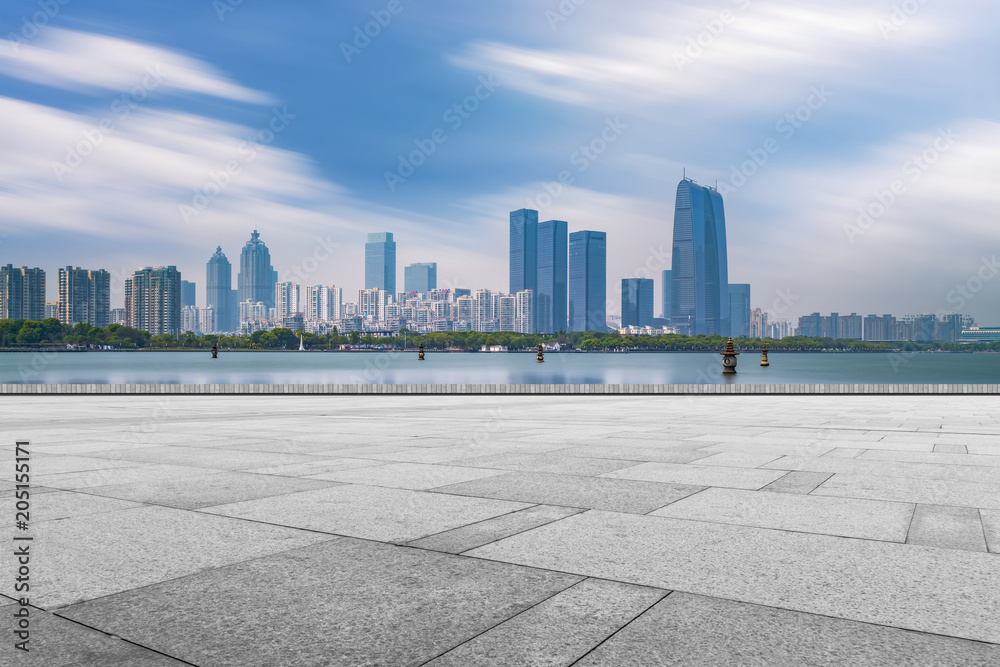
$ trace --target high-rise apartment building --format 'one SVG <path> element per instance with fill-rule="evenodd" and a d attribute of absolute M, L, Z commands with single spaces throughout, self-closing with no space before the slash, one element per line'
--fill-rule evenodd
<path fill-rule="evenodd" d="M 730 284 L 728 289 L 731 327 L 729 336 L 735 337 L 745 337 L 750 334 L 751 312 L 751 292 L 749 284 Z"/>
<path fill-rule="evenodd" d="M 569 305 L 568 309 L 569 331 L 584 331 L 591 330 L 603 332 L 607 330 L 606 319 L 606 233 L 594 231 L 578 231 L 569 235 L 568 282 Z"/>
<path fill-rule="evenodd" d="M 388 232 L 381 233 L 369 233 L 365 247 L 365 289 L 376 288 L 390 295 L 396 295 L 396 245 L 393 239 L 393 234 Z"/>
<path fill-rule="evenodd" d="M 661 274 L 661 297 L 662 317 L 669 322 L 671 315 L 671 278 L 672 272 L 669 270 L 663 270 Z"/>
<path fill-rule="evenodd" d="M 729 336 L 731 328 L 729 308 L 728 271 L 725 218 L 722 198 L 717 190 L 700 186 L 685 177 L 678 185 L 676 196 L 673 235 L 671 275 L 671 324 L 682 333 Z"/>
<path fill-rule="evenodd" d="M 45 273 L 41 268 L 15 267 L 9 264 L 0 268 L 0 319 L 22 319 L 36 321 L 42 321 L 45 317 Z"/>
<path fill-rule="evenodd" d="M 523 290 L 515 295 L 515 304 L 516 310 L 515 317 L 514 330 L 520 333 L 527 334 L 532 333 L 536 330 L 537 314 L 535 311 L 536 295 L 533 290 Z"/>
<path fill-rule="evenodd" d="M 305 287 L 304 314 L 306 319 L 321 320 L 339 320 L 341 315 L 342 288 L 334 286 L 314 285 Z"/>
<path fill-rule="evenodd" d="M 437 264 L 433 262 L 428 263 L 416 263 L 409 265 L 404 268 L 404 291 L 408 293 L 415 292 L 421 294 L 426 294 L 437 288 Z"/>
<path fill-rule="evenodd" d="M 275 287 L 277 280 L 277 273 L 273 268 L 268 248 L 260 238 L 259 232 L 254 230 L 249 241 L 243 247 L 240 258 L 240 270 L 238 276 L 238 302 L 243 302 L 249 300 L 255 302 L 259 301 L 265 303 L 269 308 L 274 307 Z"/>
<path fill-rule="evenodd" d="M 382 321 L 386 319 L 386 311 L 387 307 L 392 301 L 390 293 L 375 287 L 359 291 L 358 312 L 364 319 L 374 321 Z"/>
<path fill-rule="evenodd" d="M 175 335 L 181 333 L 181 275 L 175 266 L 153 268 L 148 266 L 135 271 L 134 275 L 125 281 L 125 302 L 126 318 L 130 327 L 148 332 L 152 335 L 170 334 Z"/>
<path fill-rule="evenodd" d="M 196 334 L 202 333 L 200 311 L 194 306 L 183 305 L 181 312 L 181 331 L 185 333 L 189 331 Z"/>
<path fill-rule="evenodd" d="M 538 212 L 530 209 L 520 209 L 509 213 L 509 293 L 514 294 L 526 289 L 532 289 L 537 291 Z"/>
<path fill-rule="evenodd" d="M 282 318 L 296 313 L 301 312 L 300 303 L 300 289 L 298 284 L 290 282 L 280 282 L 275 285 L 274 305 L 276 313 L 276 317 Z"/>
<path fill-rule="evenodd" d="M 653 312 L 654 306 L 654 283 L 653 279 L 628 278 L 621 281 L 621 327 L 636 326 L 652 326 L 654 316 Z"/>
<path fill-rule="evenodd" d="M 87 323 L 97 327 L 106 327 L 110 322 L 110 273 L 105 270 L 89 270 L 68 266 L 58 270 L 58 317 L 61 322 L 67 324 Z"/>
<path fill-rule="evenodd" d="M 228 259 L 219 246 L 208 262 L 206 268 L 206 307 L 214 309 L 214 318 L 210 329 L 207 323 L 202 323 L 203 329 L 207 332 L 235 332 L 239 327 L 239 304 L 237 291 L 232 289 L 232 266 Z"/>
<path fill-rule="evenodd" d="M 749 337 L 754 338 L 776 337 L 769 335 L 768 315 L 759 308 L 755 308 L 751 312 L 750 318 Z M 785 335 L 788 335 L 787 330 L 787 321 L 785 324 Z"/>
<path fill-rule="evenodd" d="M 538 332 L 549 333 L 566 331 L 568 320 L 567 314 L 568 300 L 568 225 L 566 221 L 550 220 L 539 223 L 537 227 L 537 287 L 533 304 L 536 318 L 535 326 Z"/>
<path fill-rule="evenodd" d="M 59 319 L 59 301 L 48 302 L 48 300 L 45 304 L 45 319 Z"/>

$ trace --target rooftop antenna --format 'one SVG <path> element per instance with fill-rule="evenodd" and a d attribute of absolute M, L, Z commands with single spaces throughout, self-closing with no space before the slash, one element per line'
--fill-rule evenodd
<path fill-rule="evenodd" d="M 683 167 L 683 180 L 686 180 L 686 167 Z"/>

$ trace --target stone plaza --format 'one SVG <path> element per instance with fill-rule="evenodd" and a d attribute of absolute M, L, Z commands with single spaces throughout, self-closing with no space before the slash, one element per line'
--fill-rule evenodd
<path fill-rule="evenodd" d="M 775 395 L 189 396 L 1 396 L 4 438 L 0 495 L 3 507 L 0 600 L 3 665 L 167 667 L 173 665 L 221 666 L 736 665 L 1000 665 L 1000 396 Z M 30 653 L 14 649 L 16 563 L 10 544 L 31 535 Z M 30 442 L 30 529 L 15 529 L 15 439 Z"/>

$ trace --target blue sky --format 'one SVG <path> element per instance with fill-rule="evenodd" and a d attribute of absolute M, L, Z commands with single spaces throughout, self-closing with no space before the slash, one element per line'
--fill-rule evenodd
<path fill-rule="evenodd" d="M 731 281 L 752 283 L 752 303 L 782 318 L 817 311 L 915 313 L 959 310 L 1000 325 L 1000 277 L 992 261 L 1000 234 L 1000 101 L 995 2 L 984 0 L 831 1 L 723 0 L 714 3 L 591 0 L 471 2 L 305 2 L 16 0 L 0 8 L 0 262 L 45 267 L 54 299 L 56 268 L 70 264 L 113 271 L 116 286 L 137 266 L 174 264 L 204 292 L 204 265 L 218 243 L 234 263 L 252 228 L 259 228 L 280 275 L 300 282 L 342 285 L 348 301 L 362 284 L 364 234 L 391 230 L 397 237 L 399 265 L 436 260 L 441 286 L 507 288 L 507 213 L 533 203 L 544 218 L 609 233 L 609 312 L 616 313 L 619 280 L 668 269 L 674 194 L 683 169 L 700 184 L 719 184 L 726 203 Z"/>

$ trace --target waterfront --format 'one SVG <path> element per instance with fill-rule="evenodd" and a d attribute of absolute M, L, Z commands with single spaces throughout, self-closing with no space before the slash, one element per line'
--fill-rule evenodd
<path fill-rule="evenodd" d="M 213 361 L 206 352 L 107 352 L 61 353 L 21 352 L 0 354 L 0 383 L 101 384 L 257 383 L 262 384 L 402 384 L 406 383 L 537 384 L 821 383 L 912 384 L 935 383 L 995 383 L 1000 381 L 1000 354 L 906 353 L 770 353 L 770 368 L 759 367 L 759 353 L 745 352 L 740 356 L 737 375 L 722 377 L 721 357 L 716 353 L 547 353 L 544 364 L 536 363 L 534 353 L 451 353 L 427 352 L 425 361 L 418 362 L 416 352 L 223 352 Z"/>

